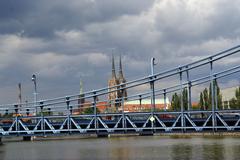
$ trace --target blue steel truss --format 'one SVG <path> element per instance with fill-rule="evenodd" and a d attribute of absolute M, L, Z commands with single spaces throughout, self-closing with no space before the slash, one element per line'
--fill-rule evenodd
<path fill-rule="evenodd" d="M 96 118 L 95 115 L 76 115 L 64 116 L 24 117 L 17 117 L 13 118 L 12 123 L 1 125 L 0 132 L 2 135 L 0 136 L 23 136 L 61 134 L 85 134 L 102 133 L 106 134 L 123 133 L 139 133 L 150 132 L 154 133 L 171 132 L 192 132 L 217 131 L 240 131 L 240 110 L 227 110 L 225 111 L 215 111 L 215 125 L 214 127 L 211 120 L 214 115 L 213 115 L 212 111 L 190 111 L 183 114 L 180 112 L 155 112 L 153 116 L 151 113 L 145 112 L 125 113 L 124 118 L 122 114 L 98 114 Z M 195 115 L 204 114 L 204 118 L 193 118 L 188 114 Z M 164 115 L 172 115 L 171 118 L 164 118 Z M 110 120 L 105 119 L 110 116 L 115 117 Z M 184 118 L 184 127 L 182 124 L 180 119 Z M 24 122 L 25 117 L 29 119 L 28 122 Z M 224 115 L 233 115 L 235 116 L 224 117 Z"/>

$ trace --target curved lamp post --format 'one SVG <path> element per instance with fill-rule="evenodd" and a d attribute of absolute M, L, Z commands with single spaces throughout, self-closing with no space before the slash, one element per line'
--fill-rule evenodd
<path fill-rule="evenodd" d="M 34 97 L 34 101 L 35 111 L 35 115 L 37 115 L 37 89 L 36 76 L 34 73 L 32 76 L 32 80 L 34 84 L 34 94 L 33 92 Z"/>

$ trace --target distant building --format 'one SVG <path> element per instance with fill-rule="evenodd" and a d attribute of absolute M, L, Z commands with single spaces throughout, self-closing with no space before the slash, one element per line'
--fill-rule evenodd
<path fill-rule="evenodd" d="M 223 109 L 230 109 L 230 103 L 229 103 L 231 99 L 235 97 L 235 92 L 238 87 L 237 85 L 236 87 L 234 87 L 223 89 L 221 90 L 222 98 L 222 103 Z"/>
<path fill-rule="evenodd" d="M 78 115 L 83 113 L 85 109 L 93 107 L 92 106 L 92 102 L 88 101 L 84 101 L 84 103 L 81 103 L 78 107 L 78 108 L 73 109 L 73 115 Z"/>
<path fill-rule="evenodd" d="M 151 99 L 144 99 L 140 101 L 138 100 L 133 100 L 125 101 L 124 104 L 124 112 L 137 112 L 150 111 L 152 107 Z M 165 109 L 165 106 L 164 99 L 155 99 L 155 107 L 156 111 L 163 110 Z M 100 102 L 96 104 L 98 105 L 97 106 L 98 110 L 102 113 L 106 112 L 108 107 L 108 103 L 106 102 Z M 169 100 L 167 97 L 166 102 L 166 108 L 167 110 L 171 108 L 171 105 Z M 120 111 L 122 111 L 123 108 L 121 104 L 118 109 Z"/>
<path fill-rule="evenodd" d="M 108 111 L 109 106 L 108 102 L 98 102 L 96 105 L 100 113 L 107 113 Z"/>
<path fill-rule="evenodd" d="M 124 104 L 124 112 L 137 112 L 146 111 L 150 111 L 153 106 L 152 107 L 151 99 L 144 99 L 140 101 L 138 100 L 130 101 L 126 101 Z M 157 111 L 166 109 L 166 110 L 170 109 L 171 105 L 169 100 L 170 99 L 166 98 L 166 107 L 165 109 L 165 104 L 164 99 L 155 99 L 155 110 Z"/>
<path fill-rule="evenodd" d="M 197 102 L 192 102 L 191 107 L 192 105 L 192 109 L 198 109 L 199 107 L 199 103 Z"/>
<path fill-rule="evenodd" d="M 118 109 L 121 105 L 121 99 L 125 97 L 126 100 L 127 96 L 127 89 L 123 87 L 126 87 L 126 85 L 122 83 L 126 83 L 126 80 L 123 74 L 121 58 L 120 56 L 119 67 L 119 73 L 118 78 L 116 75 L 114 59 L 114 56 L 112 56 L 112 71 L 111 80 L 110 78 L 108 82 L 109 92 L 108 97 L 109 105 L 109 109 L 110 111 L 114 111 L 118 110 Z M 115 87 L 113 86 L 120 85 L 123 84 L 122 86 Z M 122 90 L 117 90 L 120 89 L 123 88 Z"/>

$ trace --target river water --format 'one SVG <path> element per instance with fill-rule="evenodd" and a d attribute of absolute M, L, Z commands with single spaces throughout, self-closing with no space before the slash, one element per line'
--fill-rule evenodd
<path fill-rule="evenodd" d="M 141 160 L 158 159 L 162 160 L 166 159 L 175 160 L 180 160 L 184 159 L 189 160 L 209 160 L 207 159 L 221 160 L 225 159 L 230 160 L 240 160 L 240 138 L 229 138 L 231 137 L 223 138 L 203 138 L 199 137 L 185 138 L 176 138 L 156 136 L 150 136 L 148 137 L 125 137 L 103 138 L 78 139 L 70 140 L 54 140 L 42 141 L 22 142 L 24 141 L 16 142 L 4 142 L 4 144 L 0 145 L 0 159 L 3 160 L 41 160 L 48 160 L 53 159 L 60 160 L 64 159 L 69 160 L 92 160 L 96 159 L 103 160 L 111 159 L 116 160 Z"/>

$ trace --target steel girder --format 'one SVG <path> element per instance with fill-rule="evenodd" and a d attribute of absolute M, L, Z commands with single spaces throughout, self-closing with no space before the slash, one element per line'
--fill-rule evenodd
<path fill-rule="evenodd" d="M 189 132 L 187 131 L 196 132 L 202 132 L 211 130 L 216 131 L 238 131 L 240 128 L 240 119 L 239 112 L 235 114 L 230 118 L 223 117 L 230 114 L 223 111 L 216 111 L 214 115 L 211 111 L 204 113 L 205 118 L 195 118 L 193 114 L 199 114 L 199 112 L 192 111 L 181 114 L 181 112 L 168 112 L 168 114 L 161 112 L 157 112 L 152 115 L 151 113 L 126 113 L 123 115 L 118 115 L 106 114 L 102 115 L 74 116 L 63 116 L 59 117 L 55 116 L 39 117 L 30 117 L 28 122 L 24 122 L 24 118 L 20 117 L 13 118 L 11 123 L 7 124 L 0 124 L 0 136 L 14 136 L 29 135 L 33 135 L 62 134 L 72 134 L 70 133 L 88 134 L 102 132 L 106 132 L 107 134 L 120 132 L 124 133 L 129 131 L 137 133 L 142 132 L 149 130 L 155 132 L 173 132 L 178 131 Z M 172 117 L 167 119 L 164 115 L 171 115 Z M 111 120 L 105 119 L 106 115 L 112 118 Z M 216 125 L 214 127 L 212 121 L 212 117 L 215 121 Z M 182 123 L 182 119 L 184 120 Z"/>

